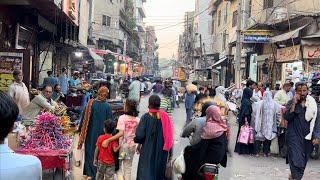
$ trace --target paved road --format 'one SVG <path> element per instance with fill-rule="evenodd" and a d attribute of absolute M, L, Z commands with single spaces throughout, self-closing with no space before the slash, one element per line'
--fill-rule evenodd
<path fill-rule="evenodd" d="M 285 164 L 285 160 L 283 158 L 273 157 L 266 157 L 240 156 L 237 154 L 233 154 L 232 157 L 228 156 L 228 161 L 227 168 L 220 168 L 219 179 L 224 180 L 287 180 L 288 178 L 289 170 L 288 165 Z M 173 118 L 175 130 L 174 143 L 174 157 L 177 157 L 184 148 L 184 147 L 188 145 L 188 140 L 184 138 L 180 138 L 180 134 L 185 122 L 185 111 L 182 105 L 181 108 L 174 110 L 174 116 Z M 313 160 L 309 160 L 304 179 L 307 180 L 320 180 L 320 160 L 315 161 Z M 237 125 L 235 121 L 235 117 L 231 115 L 229 118 L 229 121 L 232 129 L 232 133 L 230 145 L 230 149 L 233 150 L 234 148 L 237 130 Z M 73 176 L 75 180 L 79 180 L 83 179 L 82 175 L 82 169 L 73 166 Z M 147 110 L 147 98 L 143 98 L 140 107 L 140 114 L 144 114 Z M 132 176 L 132 180 L 134 180 L 137 174 L 135 174 L 138 162 L 138 156 L 135 156 L 133 164 Z"/>

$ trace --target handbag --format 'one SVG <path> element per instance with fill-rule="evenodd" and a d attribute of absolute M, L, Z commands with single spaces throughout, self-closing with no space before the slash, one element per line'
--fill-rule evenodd
<path fill-rule="evenodd" d="M 173 167 L 176 173 L 179 174 L 184 174 L 186 169 L 186 166 L 184 156 L 184 151 L 182 151 L 180 155 L 173 161 Z"/>
<path fill-rule="evenodd" d="M 242 144 L 246 144 L 246 145 L 250 143 L 251 144 L 255 143 L 254 142 L 254 129 L 250 126 L 249 125 L 247 121 L 246 120 L 245 125 L 241 126 L 239 134 L 237 141 L 237 142 Z"/>
<path fill-rule="evenodd" d="M 169 154 L 168 156 L 168 160 L 166 166 L 165 172 L 165 176 L 166 180 L 172 180 L 173 178 L 172 167 L 172 163 L 169 159 Z"/>

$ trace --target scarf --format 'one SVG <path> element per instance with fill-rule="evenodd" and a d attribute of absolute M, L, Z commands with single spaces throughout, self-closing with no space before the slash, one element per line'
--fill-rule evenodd
<path fill-rule="evenodd" d="M 90 99 L 88 102 L 88 103 L 85 109 L 83 120 L 83 124 L 81 128 L 81 130 L 79 138 L 78 147 L 76 148 L 81 149 L 84 142 L 86 138 L 88 127 L 90 119 L 91 112 L 91 108 L 94 101 L 94 99 Z"/>
<path fill-rule="evenodd" d="M 223 133 L 228 131 L 228 127 L 226 123 L 221 117 L 220 108 L 214 105 L 212 105 L 208 107 L 206 111 L 206 123 L 203 129 L 202 138 L 205 139 L 213 139 L 218 137 L 222 135 Z"/>
<path fill-rule="evenodd" d="M 317 104 L 315 100 L 312 96 L 308 95 L 306 99 L 306 112 L 305 117 L 306 121 L 310 122 L 310 132 L 305 138 L 305 139 L 310 140 L 312 139 L 313 131 L 315 124 L 315 123 L 317 116 Z"/>
<path fill-rule="evenodd" d="M 172 148 L 173 144 L 173 125 L 171 120 L 169 116 L 165 111 L 154 109 L 149 109 L 149 113 L 158 113 L 160 117 L 161 121 L 163 134 L 164 142 L 163 150 L 168 151 Z"/>
<path fill-rule="evenodd" d="M 83 119 L 83 123 L 80 134 L 79 139 L 78 145 L 78 149 L 81 149 L 84 142 L 86 138 L 87 134 L 88 127 L 90 119 L 92 105 L 94 101 L 94 99 L 90 99 L 88 102 L 87 106 L 86 106 Z M 107 87 L 103 86 L 101 87 L 100 87 L 97 93 L 97 97 L 96 100 L 99 101 L 105 101 L 108 95 L 109 90 L 108 89 Z"/>

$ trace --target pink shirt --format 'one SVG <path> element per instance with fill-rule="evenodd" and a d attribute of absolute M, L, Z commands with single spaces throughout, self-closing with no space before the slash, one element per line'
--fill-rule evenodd
<path fill-rule="evenodd" d="M 118 120 L 117 127 L 116 129 L 118 130 L 122 130 L 124 131 L 124 135 L 120 140 L 120 145 L 121 147 L 130 148 L 135 146 L 134 140 L 136 129 L 139 123 L 140 119 L 137 117 L 133 117 L 126 115 L 121 115 Z"/>

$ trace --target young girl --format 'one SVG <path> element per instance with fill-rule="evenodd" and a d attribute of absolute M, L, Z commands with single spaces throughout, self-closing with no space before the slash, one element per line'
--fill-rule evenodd
<path fill-rule="evenodd" d="M 103 144 L 103 146 L 106 146 L 111 142 L 120 138 L 120 154 L 119 159 L 121 159 L 121 165 L 119 173 L 119 177 L 120 176 L 124 177 L 125 180 L 127 180 L 131 179 L 131 172 L 132 162 L 136 149 L 136 145 L 133 140 L 135 136 L 137 125 L 138 127 L 139 121 L 140 120 L 138 117 L 137 102 L 130 99 L 126 101 L 124 109 L 125 112 L 124 115 L 120 116 L 118 120 L 117 126 L 116 128 L 119 132 L 111 138 L 106 140 Z"/>

